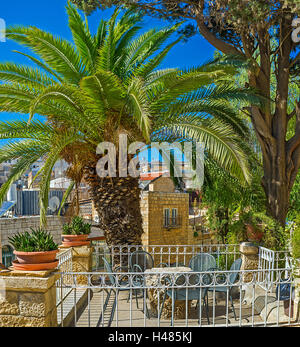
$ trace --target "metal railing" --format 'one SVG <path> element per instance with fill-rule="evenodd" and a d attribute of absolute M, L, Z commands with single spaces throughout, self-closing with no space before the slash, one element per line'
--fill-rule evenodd
<path fill-rule="evenodd" d="M 272 271 L 270 270 L 273 270 L 275 265 L 275 251 L 263 247 L 259 247 L 259 254 L 258 269 L 264 270 L 266 271 L 263 271 L 259 272 L 258 281 L 259 285 L 264 289 L 268 290 L 271 289 L 272 285 Z"/>
<path fill-rule="evenodd" d="M 59 262 L 58 265 L 58 270 L 62 273 L 69 273 L 73 271 L 72 256 L 72 248 L 70 248 L 58 254 L 57 258 Z M 69 295 L 72 290 L 72 288 L 66 288 L 68 287 L 63 288 L 61 284 L 61 277 L 60 279 L 56 281 L 56 306 L 59 306 L 62 302 Z M 72 280 L 72 276 L 69 276 L 68 281 Z"/>
<path fill-rule="evenodd" d="M 232 271 L 224 270 L 201 272 L 192 272 L 181 268 L 162 268 L 156 271 L 150 269 L 142 273 L 125 272 L 121 273 L 90 272 L 84 273 L 69 272 L 61 273 L 60 289 L 72 289 L 74 293 L 73 297 L 75 309 L 74 326 L 117 327 L 156 327 L 183 326 L 187 327 L 196 326 L 279 326 L 299 324 L 296 319 L 298 312 L 295 302 L 295 285 L 292 270 L 287 268 L 267 270 L 272 273 L 273 285 L 273 290 L 264 290 L 258 283 L 258 279 L 268 278 L 262 274 L 265 270 L 244 270 Z M 76 308 L 76 293 L 82 289 L 88 290 L 93 294 L 88 296 L 86 307 L 82 313 L 78 314 Z"/>
<path fill-rule="evenodd" d="M 104 243 L 98 242 L 93 242 L 93 270 L 103 270 L 103 257 L 110 262 L 113 268 L 120 265 L 129 267 L 130 256 L 134 251 L 143 250 L 150 254 L 153 259 L 154 267 L 162 263 L 168 264 L 171 266 L 178 266 L 183 265 L 188 266 L 190 259 L 200 253 L 209 253 L 215 257 L 217 267 L 228 271 L 233 262 L 240 257 L 239 244 L 229 244 L 231 245 L 221 244 L 195 245 L 116 245 L 109 247 Z"/>
<path fill-rule="evenodd" d="M 259 247 L 258 262 L 258 269 L 263 270 L 259 275 L 258 280 L 259 285 L 264 289 L 271 290 L 273 286 L 273 278 L 272 274 L 273 274 L 272 270 L 281 268 L 290 269 L 292 268 L 292 258 L 290 255 L 289 251 L 276 251 L 268 249 L 263 247 Z M 285 276 L 288 276 L 287 272 Z"/>

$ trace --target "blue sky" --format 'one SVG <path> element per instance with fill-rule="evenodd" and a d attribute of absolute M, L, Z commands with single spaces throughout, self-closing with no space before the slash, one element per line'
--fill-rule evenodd
<path fill-rule="evenodd" d="M 2 0 L 0 4 L 0 18 L 4 19 L 7 26 L 12 25 L 30 25 L 38 27 L 44 30 L 49 31 L 55 35 L 63 37 L 68 40 L 72 40 L 71 34 L 68 28 L 67 21 L 67 16 L 65 8 L 67 0 L 15 0 L 11 2 Z M 187 42 L 183 42 L 174 47 L 165 60 L 161 67 L 175 67 L 184 68 L 201 64 L 211 58 L 214 52 L 214 48 L 204 39 L 200 35 L 196 35 Z M 26 49 L 14 42 L 8 40 L 5 42 L 0 42 L 0 62 L 11 61 L 17 63 L 31 65 L 30 61 L 26 58 L 11 51 L 16 50 L 24 52 L 28 52 Z M 97 11 L 89 17 L 89 21 L 91 30 L 95 30 L 101 18 L 109 18 L 113 10 L 109 9 L 104 11 Z M 169 25 L 168 23 L 150 18 L 145 18 L 145 29 L 155 26 Z M 0 113 L 0 120 L 3 121 L 17 119 L 21 116 L 14 114 Z"/>

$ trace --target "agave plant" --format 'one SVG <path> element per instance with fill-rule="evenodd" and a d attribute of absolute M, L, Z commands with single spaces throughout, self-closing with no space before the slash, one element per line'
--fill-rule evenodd
<path fill-rule="evenodd" d="M 40 252 L 56 250 L 58 249 L 58 245 L 54 242 L 53 237 L 50 233 L 40 228 L 35 229 L 31 228 L 31 232 L 26 231 L 20 234 L 20 232 L 13 236 L 8 238 L 10 243 L 16 251 L 27 252 Z"/>
<path fill-rule="evenodd" d="M 100 224 L 105 233 L 108 244 L 140 244 L 143 230 L 139 201 L 140 192 L 138 177 L 99 177 L 96 170 L 97 162 L 103 156 L 96 154 L 97 145 L 105 140 L 117 144 L 120 134 L 128 134 L 129 142 L 140 141 L 148 144 L 152 141 L 187 141 L 204 143 L 207 152 L 219 165 L 244 182 L 250 180 L 246 153 L 241 143 L 248 135 L 247 129 L 237 112 L 230 104 L 232 100 L 242 102 L 257 99 L 253 93 L 233 85 L 227 81 L 236 71 L 234 65 L 219 59 L 200 66 L 184 70 L 174 69 L 159 69 L 160 64 L 170 50 L 181 38 L 169 41 L 179 25 L 161 29 L 151 29 L 140 34 L 141 16 L 128 11 L 123 14 L 117 9 L 108 21 L 101 21 L 95 36 L 90 32 L 88 24 L 70 3 L 67 8 L 69 23 L 73 36 L 73 44 L 35 27 L 11 27 L 7 29 L 7 37 L 31 49 L 36 56 L 25 54 L 37 67 L 30 67 L 7 63 L 0 64 L 0 111 L 29 114 L 29 121 L 0 122 L 0 138 L 13 140 L 0 149 L 0 162 L 15 158 L 19 160 L 6 183 L 0 189 L 0 199 L 4 198 L 11 184 L 25 172 L 38 159 L 42 157 L 46 160 L 39 173 L 41 178 L 40 189 L 41 224 L 45 224 L 50 179 L 53 166 L 61 158 L 70 164 L 67 174 L 78 184 L 83 178 L 90 188 L 90 194 L 100 218 Z M 34 119 L 35 113 L 45 117 L 45 123 Z"/>
<path fill-rule="evenodd" d="M 76 216 L 74 216 L 70 224 L 64 224 L 63 227 L 63 235 L 87 235 L 91 233 L 91 224 L 89 223 L 85 223 L 82 217 Z"/>

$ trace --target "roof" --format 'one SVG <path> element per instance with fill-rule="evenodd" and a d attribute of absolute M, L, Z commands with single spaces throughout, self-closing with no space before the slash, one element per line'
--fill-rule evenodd
<path fill-rule="evenodd" d="M 163 172 L 158 172 L 142 174 L 140 175 L 139 186 L 141 189 L 146 191 L 149 190 L 149 184 L 155 181 L 161 177 L 163 177 L 163 174 L 167 172 L 165 171 Z"/>
<path fill-rule="evenodd" d="M 162 176 L 163 172 L 155 172 L 151 173 L 144 173 L 140 175 L 140 181 L 151 181 L 161 176 Z"/>

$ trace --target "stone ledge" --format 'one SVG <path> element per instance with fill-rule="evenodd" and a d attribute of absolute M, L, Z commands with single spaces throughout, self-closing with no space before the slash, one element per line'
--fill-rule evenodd
<path fill-rule="evenodd" d="M 250 242 L 244 242 L 240 244 L 240 249 L 239 247 L 240 253 L 247 255 L 257 255 L 259 250 L 257 246 Z"/>
<path fill-rule="evenodd" d="M 59 274 L 57 270 L 55 272 L 51 271 L 36 271 L 33 273 L 19 271 L 15 271 L 5 272 L 5 276 L 1 271 L 0 280 L 0 286 L 2 289 L 9 290 L 27 292 L 27 291 L 34 292 L 38 292 L 42 293 L 48 291 L 48 289 L 52 287 L 59 278 Z"/>
<path fill-rule="evenodd" d="M 50 274 L 57 272 L 59 271 L 56 269 L 51 270 L 33 271 L 26 271 L 14 270 L 13 267 L 9 267 L 9 269 L 8 270 L 4 270 L 0 272 L 0 276 L 22 277 L 34 277 L 45 278 L 50 276 Z"/>
<path fill-rule="evenodd" d="M 92 252 L 92 246 L 88 245 L 83 245 L 85 246 L 70 247 L 64 248 L 66 247 L 58 247 L 61 249 L 66 249 L 71 248 L 72 250 L 72 257 L 74 261 L 74 258 L 86 257 L 90 257 L 90 256 Z"/>

